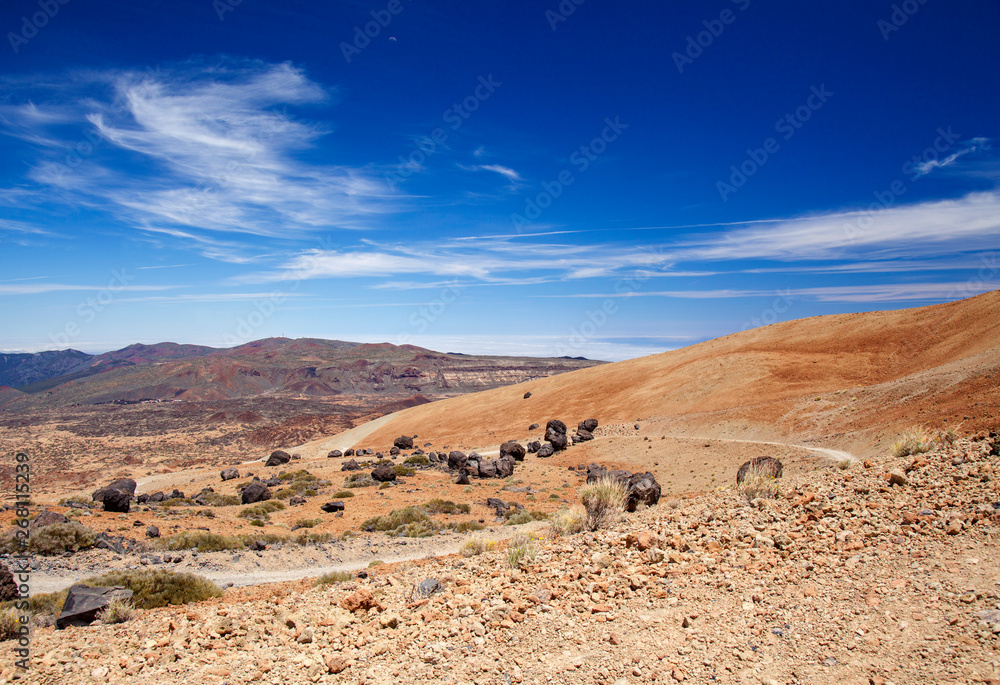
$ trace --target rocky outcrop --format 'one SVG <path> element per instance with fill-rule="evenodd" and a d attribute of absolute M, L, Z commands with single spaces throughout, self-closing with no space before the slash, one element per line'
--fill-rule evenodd
<path fill-rule="evenodd" d="M 291 459 L 291 455 L 281 450 L 275 450 L 270 455 L 265 463 L 265 467 L 270 467 L 279 466 L 288 463 Z"/>
<path fill-rule="evenodd" d="M 222 480 L 225 481 L 236 479 L 240 477 L 239 471 L 234 467 L 229 467 L 224 469 L 220 474 Z"/>
<path fill-rule="evenodd" d="M 554 451 L 560 451 L 567 448 L 569 441 L 567 435 L 567 427 L 561 420 L 550 420 L 547 424 L 546 428 L 545 439 L 552 447 Z"/>
<path fill-rule="evenodd" d="M 457 451 L 451 451 L 448 456 L 448 468 L 451 470 L 459 470 L 465 467 L 468 461 L 468 457 L 465 453 L 455 450 Z"/>
<path fill-rule="evenodd" d="M 131 494 L 115 488 L 106 488 L 102 499 L 104 511 L 118 513 L 129 513 L 131 502 Z"/>
<path fill-rule="evenodd" d="M 400 450 L 408 450 L 413 449 L 413 438 L 408 436 L 400 436 L 395 439 L 393 445 Z"/>

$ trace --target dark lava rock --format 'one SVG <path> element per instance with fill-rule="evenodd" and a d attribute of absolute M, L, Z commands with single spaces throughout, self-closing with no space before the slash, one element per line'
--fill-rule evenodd
<path fill-rule="evenodd" d="M 562 421 L 553 419 L 547 422 L 546 429 L 546 433 L 552 432 L 566 435 L 567 429 L 566 425 Z"/>
<path fill-rule="evenodd" d="M 487 498 L 486 505 L 495 510 L 497 517 L 503 518 L 506 511 L 508 511 L 510 507 L 503 501 L 497 498 Z"/>
<path fill-rule="evenodd" d="M 527 444 L 526 448 L 526 452 L 533 454 L 538 452 L 542 444 L 538 441 L 532 441 Z"/>
<path fill-rule="evenodd" d="M 267 549 L 267 544 L 260 540 L 256 540 L 249 545 L 248 548 L 253 551 L 263 551 Z"/>
<path fill-rule="evenodd" d="M 593 440 L 594 438 L 593 434 L 589 431 L 585 429 L 579 429 L 574 437 L 574 442 L 583 442 Z"/>
<path fill-rule="evenodd" d="M 751 459 L 743 464 L 739 469 L 736 478 L 737 485 L 742 483 L 747 477 L 752 469 L 758 476 L 772 478 L 781 478 L 783 471 L 783 465 L 779 460 L 769 456 L 763 456 Z"/>
<path fill-rule="evenodd" d="M 157 492 L 150 495 L 148 501 L 151 503 L 156 503 L 164 501 L 165 497 L 163 492 Z"/>
<path fill-rule="evenodd" d="M 345 503 L 342 501 L 331 501 L 331 502 L 321 505 L 321 510 L 327 513 L 343 512 L 345 509 Z"/>
<path fill-rule="evenodd" d="M 343 454 L 341 450 L 333 450 L 328 453 L 327 457 L 330 458 L 339 458 L 343 456 Z"/>
<path fill-rule="evenodd" d="M 394 447 L 398 448 L 402 450 L 407 450 L 412 449 L 414 445 L 412 437 L 406 436 L 399 436 L 394 441 Z"/>
<path fill-rule="evenodd" d="M 468 476 L 468 472 L 463 468 L 460 473 L 458 478 L 455 483 L 457 485 L 469 485 L 470 481 Z"/>
<path fill-rule="evenodd" d="M 140 504 L 144 504 L 148 502 L 151 496 L 147 493 L 145 493 L 143 494 L 138 495 L 137 499 L 137 503 Z"/>
<path fill-rule="evenodd" d="M 131 497 L 129 493 L 113 488 L 107 488 L 103 498 L 103 503 L 104 511 L 118 513 L 130 513 Z"/>
<path fill-rule="evenodd" d="M 117 489 L 127 493 L 131 496 L 134 495 L 137 485 L 135 480 L 128 478 L 123 478 L 111 482 L 107 487 Z"/>
<path fill-rule="evenodd" d="M 547 441 L 551 446 L 554 451 L 561 451 L 566 449 L 569 443 L 568 437 L 564 434 L 553 433 L 555 434 L 547 434 Z"/>
<path fill-rule="evenodd" d="M 270 500 L 272 495 L 268 487 L 259 482 L 253 482 L 244 489 L 241 494 L 241 502 L 244 504 L 250 504 Z"/>
<path fill-rule="evenodd" d="M 611 477 L 616 479 L 627 488 L 626 510 L 633 513 L 639 504 L 644 504 L 648 506 L 653 506 L 659 501 L 661 494 L 661 488 L 652 473 L 634 473 L 624 470 L 607 470 L 596 464 L 590 464 L 587 468 L 587 482 L 592 483 L 603 477 Z"/>
<path fill-rule="evenodd" d="M 448 456 L 448 468 L 451 470 L 459 470 L 465 468 L 468 461 L 468 457 L 465 453 L 455 450 L 457 451 L 451 451 Z"/>
<path fill-rule="evenodd" d="M 539 424 L 535 423 L 533 423 L 529 426 L 528 430 L 530 431 L 535 430 L 539 428 Z"/>
<path fill-rule="evenodd" d="M 397 456 L 399 455 L 401 451 L 399 447 L 393 446 L 394 447 L 390 448 L 390 453 L 389 451 L 390 456 Z"/>
<path fill-rule="evenodd" d="M 515 441 L 510 441 L 503 443 L 500 447 L 500 457 L 510 456 L 516 461 L 523 461 L 525 457 L 526 453 L 525 447 Z"/>
<path fill-rule="evenodd" d="M 540 458 L 546 458 L 550 457 L 554 454 L 555 450 L 553 446 L 550 442 L 546 442 L 541 445 L 537 451 L 537 456 Z"/>
<path fill-rule="evenodd" d="M 532 394 L 529 390 L 529 392 L 525 392 L 523 396 L 523 399 L 527 399 L 531 397 Z"/>
<path fill-rule="evenodd" d="M 221 471 L 220 475 L 222 480 L 226 481 L 239 478 L 239 474 L 238 470 L 234 467 L 229 467 Z"/>
<path fill-rule="evenodd" d="M 344 456 L 349 457 L 354 456 L 355 454 L 355 450 L 353 449 L 349 449 L 344 452 Z"/>
<path fill-rule="evenodd" d="M 173 489 L 166 497 L 166 499 L 185 499 L 185 494 L 181 491 L 177 489 Z"/>
<path fill-rule="evenodd" d="M 584 430 L 591 433 L 597 428 L 599 424 L 597 419 L 590 418 L 578 424 L 578 430 Z"/>
<path fill-rule="evenodd" d="M 360 464 L 356 460 L 352 459 L 342 464 L 342 471 L 356 471 L 361 469 Z"/>
<path fill-rule="evenodd" d="M 275 450 L 270 455 L 265 463 L 265 467 L 270 467 L 279 466 L 288 463 L 291 459 L 291 455 L 281 450 Z"/>
<path fill-rule="evenodd" d="M 386 464 L 383 464 L 376 467 L 371 473 L 372 479 L 378 482 L 388 482 L 396 480 L 397 476 L 392 467 Z"/>
<path fill-rule="evenodd" d="M 146 531 L 146 537 L 151 539 L 160 538 L 160 532 L 158 526 L 150 525 Z"/>
<path fill-rule="evenodd" d="M 428 597 L 443 589 L 441 583 L 435 579 L 428 578 L 424 580 L 418 585 L 417 590 L 418 594 Z"/>
<path fill-rule="evenodd" d="M 302 505 L 306 503 L 306 499 L 302 497 L 293 497 L 289 499 L 289 506 L 297 506 Z"/>
<path fill-rule="evenodd" d="M 97 613 L 115 599 L 124 601 L 131 600 L 133 596 L 133 591 L 120 587 L 90 587 L 82 585 L 73 585 L 69 589 L 60 614 L 56 621 L 56 629 L 62 629 L 70 625 L 81 626 L 87 626 L 95 620 Z"/>

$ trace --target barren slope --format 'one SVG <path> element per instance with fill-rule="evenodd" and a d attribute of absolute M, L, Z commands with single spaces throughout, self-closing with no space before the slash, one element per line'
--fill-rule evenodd
<path fill-rule="evenodd" d="M 527 426 L 557 417 L 571 424 L 592 416 L 603 423 L 658 419 L 666 432 L 714 437 L 773 438 L 800 441 L 817 440 L 865 454 L 884 447 L 900 428 L 918 423 L 941 426 L 963 423 L 964 431 L 995 427 L 1000 396 L 997 386 L 1000 370 L 1000 290 L 973 298 L 924 308 L 809 318 L 742 332 L 675 351 L 536 380 L 405 410 L 365 439 L 369 444 L 388 445 L 398 434 L 419 435 L 419 441 L 482 446 L 536 435 Z M 303 455 L 322 452 L 323 440 L 301 446 Z"/>

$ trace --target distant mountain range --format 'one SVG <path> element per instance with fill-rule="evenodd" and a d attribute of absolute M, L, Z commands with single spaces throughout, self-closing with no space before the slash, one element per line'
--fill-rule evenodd
<path fill-rule="evenodd" d="M 157 400 L 217 400 L 273 394 L 289 397 L 319 397 L 341 395 L 383 395 L 391 399 L 417 395 L 441 397 L 512 384 L 604 363 L 578 358 L 548 358 L 481 356 L 438 352 L 410 345 L 372 344 L 305 338 L 269 338 L 226 349 L 166 342 L 152 345 L 136 344 L 95 356 L 74 350 L 19 354 L 0 354 L 0 408 L 13 409 L 60 405 Z"/>

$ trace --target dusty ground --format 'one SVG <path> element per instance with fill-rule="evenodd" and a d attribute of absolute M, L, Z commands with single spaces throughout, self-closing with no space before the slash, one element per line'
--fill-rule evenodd
<path fill-rule="evenodd" d="M 126 625 L 35 630 L 32 640 L 38 661 L 21 683 L 396 683 L 639 683 L 672 682 L 867 684 L 938 683 L 996 683 L 1000 678 L 1000 510 L 995 504 L 1000 465 L 1000 440 L 961 440 L 916 458 L 878 457 L 864 464 L 787 475 L 779 499 L 753 499 L 731 488 L 673 500 L 626 517 L 608 530 L 535 540 L 536 555 L 519 570 L 508 567 L 504 550 L 375 567 L 367 579 L 316 588 L 304 582 L 228 590 L 222 598 L 195 605 L 146 611 Z M 422 597 L 416 586 L 424 579 L 438 580 L 442 591 Z M 9 665 L 0 672 L 0 683 L 14 674 Z"/>

